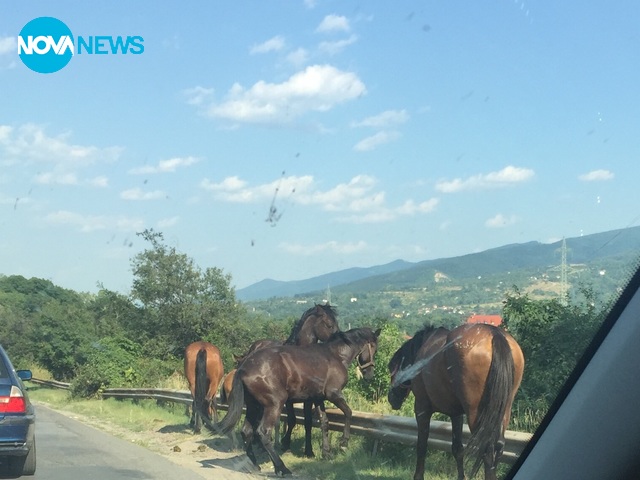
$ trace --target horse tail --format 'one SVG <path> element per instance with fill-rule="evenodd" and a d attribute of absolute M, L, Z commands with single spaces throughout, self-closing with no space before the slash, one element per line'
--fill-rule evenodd
<path fill-rule="evenodd" d="M 207 415 L 203 420 L 206 428 L 212 432 L 218 434 L 227 434 L 233 429 L 238 422 L 242 414 L 245 401 L 244 398 L 244 385 L 241 376 L 237 372 L 234 377 L 231 391 L 229 396 L 228 409 L 227 413 L 222 421 L 214 423 Z"/>
<path fill-rule="evenodd" d="M 226 390 L 224 387 L 224 383 L 226 379 L 226 375 L 222 380 L 220 388 L 220 402 L 224 404 L 228 403 L 228 398 Z"/>
<path fill-rule="evenodd" d="M 207 412 L 204 416 L 209 417 L 209 409 L 206 401 L 206 397 L 209 388 L 210 382 L 208 378 L 206 369 L 207 363 L 207 352 L 205 348 L 201 348 L 197 354 L 195 366 L 195 376 L 194 403 L 197 410 L 201 412 Z"/>
<path fill-rule="evenodd" d="M 497 448 L 498 451 L 492 450 L 494 454 L 494 461 L 501 452 L 504 445 L 498 446 L 498 442 L 502 442 L 502 426 L 506 411 L 511 402 L 515 380 L 515 368 L 510 346 L 506 338 L 500 330 L 493 328 L 492 333 L 492 354 L 490 367 L 485 386 L 479 405 L 474 429 L 467 446 L 467 450 L 476 456 L 469 478 L 473 478 L 478 471 L 488 450 Z"/>

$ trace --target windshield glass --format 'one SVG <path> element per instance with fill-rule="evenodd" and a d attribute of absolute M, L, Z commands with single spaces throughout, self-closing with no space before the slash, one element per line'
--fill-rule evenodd
<path fill-rule="evenodd" d="M 204 339 L 218 346 L 227 373 L 256 339 L 288 340 L 296 320 L 318 303 L 336 306 L 340 329 L 380 328 L 373 381 L 359 380 L 355 360 L 344 393 L 353 411 L 407 417 L 415 428 L 413 387 L 406 383 L 408 398 L 394 411 L 387 395 L 398 385 L 388 367 L 395 352 L 427 324 L 451 330 L 466 323 L 495 325 L 512 336 L 522 349 L 525 365 L 508 424 L 507 447 L 498 473 L 504 477 L 529 435 L 533 433 L 639 261 L 640 219 L 638 209 L 640 86 L 638 3 L 525 1 L 477 2 L 341 2 L 302 0 L 291 2 L 194 2 L 190 4 L 143 2 L 72 5 L 25 1 L 0 10 L 0 314 L 3 342 L 15 364 L 66 382 L 90 377 L 74 395 L 91 398 L 101 385 L 155 388 L 181 368 L 186 345 Z M 383 478 L 405 478 L 414 474 L 416 431 L 393 442 L 355 432 L 338 479 L 369 474 Z M 310 465 L 300 461 L 304 433 L 299 426 L 299 442 L 283 460 L 294 473 L 311 477 L 328 466 L 319 457 Z M 435 448 L 428 450 L 427 475 L 455 475 L 455 459 Z M 123 367 L 107 379 L 94 377 L 98 365 L 111 365 L 116 357 Z M 435 408 L 432 420 L 449 422 L 452 409 Z M 189 389 L 183 377 L 177 389 Z"/>

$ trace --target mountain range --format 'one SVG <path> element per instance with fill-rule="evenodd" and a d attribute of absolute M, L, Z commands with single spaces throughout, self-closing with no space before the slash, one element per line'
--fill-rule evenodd
<path fill-rule="evenodd" d="M 562 241 L 548 244 L 533 241 L 525 243 L 507 245 L 480 252 L 455 257 L 413 262 L 398 260 L 386 264 L 363 268 L 356 267 L 325 274 L 304 280 L 286 281 L 266 279 L 236 291 L 237 298 L 243 301 L 250 301 L 278 297 L 289 297 L 336 287 L 347 288 L 357 291 L 370 291 L 383 290 L 391 286 L 396 289 L 410 288 L 433 281 L 435 271 L 452 278 L 467 278 L 525 269 L 547 268 L 561 263 Z M 603 259 L 624 256 L 631 258 L 640 253 L 640 227 L 626 228 L 565 239 L 566 262 L 572 264 L 591 264 Z"/>

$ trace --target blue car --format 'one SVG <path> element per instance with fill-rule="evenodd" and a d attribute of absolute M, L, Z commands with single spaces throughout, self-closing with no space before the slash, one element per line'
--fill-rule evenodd
<path fill-rule="evenodd" d="M 34 475 L 36 468 L 35 413 L 34 407 L 30 401 L 23 382 L 31 379 L 31 370 L 15 370 L 5 350 L 0 346 L 0 472 L 8 472 L 10 476 L 14 478 L 24 475 Z"/>

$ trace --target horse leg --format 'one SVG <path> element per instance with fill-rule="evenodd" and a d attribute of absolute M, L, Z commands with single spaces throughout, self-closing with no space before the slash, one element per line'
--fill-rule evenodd
<path fill-rule="evenodd" d="M 244 422 L 241 434 L 245 448 L 245 451 L 248 457 L 256 467 L 259 470 L 261 470 L 253 449 L 253 439 L 257 424 L 258 408 L 250 402 L 247 402 L 247 408 Z"/>
<path fill-rule="evenodd" d="M 328 418 L 326 414 L 324 402 L 320 402 L 317 406 L 318 415 L 322 434 L 322 454 L 323 458 L 329 458 L 331 452 L 328 434 Z"/>
<path fill-rule="evenodd" d="M 280 441 L 281 445 L 281 450 L 284 452 L 290 449 L 291 437 L 292 431 L 296 424 L 296 420 L 294 407 L 293 402 L 287 401 L 285 405 L 287 416 L 287 427 L 285 432 Z"/>
<path fill-rule="evenodd" d="M 314 452 L 312 447 L 311 436 L 313 417 L 313 401 L 308 400 L 303 403 L 303 411 L 305 435 L 305 446 L 304 455 L 309 458 L 314 457 Z"/>
<path fill-rule="evenodd" d="M 341 392 L 339 392 L 331 398 L 327 397 L 327 399 L 333 403 L 343 412 L 344 416 L 344 425 L 343 434 L 340 440 L 339 445 L 341 449 L 346 449 L 350 438 L 350 426 L 352 414 L 352 410 L 347 404 Z"/>
<path fill-rule="evenodd" d="M 497 480 L 496 469 L 497 463 L 495 460 L 495 446 L 488 446 L 486 451 L 483 457 L 485 476 L 485 480 Z"/>
<path fill-rule="evenodd" d="M 186 407 L 186 411 L 185 412 L 187 416 L 190 416 L 190 420 L 189 425 L 192 429 L 195 425 L 195 410 L 196 412 L 195 404 L 195 400 L 193 400 L 191 406 L 191 412 L 189 412 L 189 408 L 188 404 Z"/>
<path fill-rule="evenodd" d="M 259 423 L 257 430 L 258 435 L 264 448 L 269 455 L 272 461 L 276 475 L 287 475 L 292 473 L 285 465 L 281 458 L 274 449 L 272 438 L 272 430 L 280 414 L 280 408 L 274 405 L 270 405 L 264 409 L 261 421 Z"/>
<path fill-rule="evenodd" d="M 466 480 L 463 463 L 464 453 L 464 449 L 462 439 L 462 431 L 464 418 L 463 415 L 451 416 L 452 432 L 452 453 L 456 462 L 458 474 L 458 480 Z"/>
<path fill-rule="evenodd" d="M 417 425 L 417 430 L 418 434 L 416 446 L 416 468 L 414 474 L 414 480 L 424 480 L 425 463 L 427 452 L 427 446 L 428 442 L 431 416 L 433 412 L 414 408 Z"/>
<path fill-rule="evenodd" d="M 498 463 L 503 454 L 505 443 L 505 436 L 504 434 L 509 421 L 510 415 L 506 415 L 503 424 L 502 423 L 499 437 L 495 445 L 489 445 L 483 457 L 484 468 L 485 472 L 485 480 L 497 480 L 496 471 Z"/>

